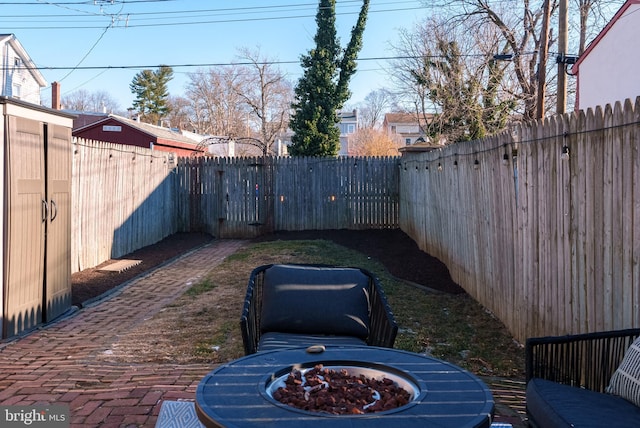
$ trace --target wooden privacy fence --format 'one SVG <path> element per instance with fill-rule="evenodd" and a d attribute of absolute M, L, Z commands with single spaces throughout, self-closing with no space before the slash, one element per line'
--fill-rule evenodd
<path fill-rule="evenodd" d="M 397 228 L 398 224 L 398 158 L 359 157 L 355 158 L 298 158 L 180 158 L 176 170 L 178 184 L 178 222 L 180 230 L 205 231 L 220 238 L 239 237 L 253 237 L 279 230 Z"/>
<path fill-rule="evenodd" d="M 348 157 L 335 159 L 315 158 L 280 158 L 275 165 L 273 190 L 274 202 L 274 225 L 276 230 L 348 229 L 398 228 L 398 171 L 399 157 Z"/>
<path fill-rule="evenodd" d="M 171 161 L 173 154 L 135 147 L 109 143 L 74 139 L 73 145 L 71 258 L 72 272 L 94 267 L 111 258 L 116 258 L 148 245 L 155 243 L 177 231 L 174 176 Z"/>
<path fill-rule="evenodd" d="M 633 105 L 629 100 L 623 105 L 552 117 L 491 138 L 448 146 L 435 152 L 403 155 L 400 171 L 400 226 L 427 252 L 439 258 L 448 266 L 454 280 L 505 323 L 514 336 L 521 341 L 533 336 L 597 331 L 640 326 L 640 113 L 640 96 Z"/>
<path fill-rule="evenodd" d="M 179 158 L 175 174 L 178 185 L 177 200 L 177 220 L 180 231 L 200 231 L 209 233 L 220 238 L 252 238 L 268 232 L 274 227 L 270 224 L 271 199 L 269 187 L 271 183 L 271 166 L 261 159 L 255 158 Z"/>
<path fill-rule="evenodd" d="M 117 258 L 178 232 L 202 231 L 220 238 L 251 238 L 277 230 L 398 228 L 398 158 L 205 158 L 180 158 L 174 162 L 173 154 L 117 144 L 76 139 L 73 146 L 72 209 L 72 272 L 94 267 L 111 258 Z"/>

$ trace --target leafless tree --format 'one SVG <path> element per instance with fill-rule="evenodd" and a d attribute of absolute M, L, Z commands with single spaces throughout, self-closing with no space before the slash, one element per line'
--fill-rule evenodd
<path fill-rule="evenodd" d="M 517 2 L 506 2 L 502 0 L 451 0 L 447 1 L 430 0 L 424 1 L 425 7 L 431 7 L 453 24 L 461 27 L 469 34 L 482 33 L 487 28 L 493 28 L 500 36 L 500 44 L 494 53 L 503 57 L 511 55 L 503 81 L 517 83 L 512 95 L 521 105 L 521 113 L 524 120 L 536 117 L 540 67 L 545 67 L 547 78 L 545 84 L 546 92 L 551 94 L 544 106 L 550 110 L 554 108 L 553 88 L 556 84 L 557 69 L 553 49 L 558 37 L 555 23 L 559 4 L 559 0 L 548 0 L 551 17 L 548 28 L 547 47 L 550 53 L 545 64 L 540 64 L 544 30 L 543 21 L 545 0 L 525 0 Z M 570 26 L 569 43 L 579 55 L 585 50 L 587 41 L 599 31 L 613 14 L 615 8 L 622 6 L 623 0 L 572 0 L 569 5 Z"/>
<path fill-rule="evenodd" d="M 189 79 L 186 89 L 186 97 L 191 101 L 191 124 L 196 131 L 204 135 L 231 136 L 246 135 L 248 111 L 238 93 L 237 87 L 243 74 L 236 67 L 226 66 L 199 70 L 188 75 Z"/>
<path fill-rule="evenodd" d="M 249 113 L 249 120 L 253 128 L 257 133 L 256 139 L 263 145 L 265 154 L 273 152 L 273 145 L 277 136 L 287 129 L 289 120 L 290 107 L 294 98 L 293 85 L 286 78 L 283 72 L 277 68 L 269 58 L 262 56 L 259 49 L 252 50 L 245 48 L 239 50 L 239 55 L 241 76 L 235 89 L 237 94 L 245 105 Z M 252 137 L 250 134 L 245 137 Z"/>
<path fill-rule="evenodd" d="M 253 51 L 242 49 L 235 65 L 214 67 L 189 74 L 189 80 L 186 90 L 186 97 L 189 101 L 189 115 L 192 129 L 202 134 L 230 137 L 236 141 L 236 154 L 264 154 L 272 152 L 272 146 L 277 136 L 287 129 L 290 107 L 293 97 L 292 85 L 286 79 L 284 74 L 274 66 L 273 62 L 261 56 L 259 50 Z M 256 153 L 255 147 L 261 148 Z"/>
<path fill-rule="evenodd" d="M 468 28 L 473 28 L 474 32 L 487 27 L 495 29 L 501 35 L 500 46 L 496 52 L 498 54 L 512 54 L 509 70 L 511 73 L 510 78 L 519 84 L 518 92 L 513 94 L 523 105 L 522 115 L 524 119 L 532 119 L 536 117 L 537 107 L 538 75 L 538 69 L 540 58 L 544 13 L 544 0 L 525 0 L 514 4 L 489 0 L 457 0 L 463 7 L 464 13 L 455 17 L 454 21 Z M 551 14 L 554 15 L 558 5 L 556 0 L 548 0 Z M 555 44 L 556 36 L 551 29 L 548 39 L 548 46 Z"/>
<path fill-rule="evenodd" d="M 171 127 L 189 131 L 193 131 L 194 130 L 190 122 L 189 114 L 191 110 L 191 102 L 187 98 L 174 96 L 169 96 L 168 102 L 169 112 L 163 120 L 167 122 Z"/>
<path fill-rule="evenodd" d="M 400 43 L 396 47 L 399 59 L 395 63 L 395 77 L 405 94 L 409 95 L 414 111 L 423 123 L 430 138 L 452 142 L 480 138 L 487 134 L 501 130 L 505 125 L 508 117 L 512 115 L 517 104 L 512 94 L 516 91 L 505 76 L 507 67 L 494 59 L 495 51 L 501 47 L 500 35 L 490 27 L 479 28 L 472 33 L 451 21 L 433 18 L 424 22 L 411 31 L 402 31 Z"/>
<path fill-rule="evenodd" d="M 572 0 L 578 11 L 578 22 L 573 25 L 577 30 L 579 37 L 577 48 L 577 52 L 580 56 L 586 48 L 588 41 L 593 39 L 598 32 L 603 28 L 607 21 L 613 14 L 615 8 L 622 6 L 623 0 Z"/>
<path fill-rule="evenodd" d="M 359 123 L 362 128 L 376 128 L 380 127 L 384 118 L 384 114 L 388 112 L 394 105 L 394 98 L 391 92 L 386 89 L 378 89 L 367 94 L 364 101 L 359 108 Z"/>
<path fill-rule="evenodd" d="M 117 113 L 120 107 L 114 99 L 108 92 L 102 91 L 90 92 L 84 89 L 79 89 L 61 98 L 61 104 L 64 109 L 87 112 Z"/>

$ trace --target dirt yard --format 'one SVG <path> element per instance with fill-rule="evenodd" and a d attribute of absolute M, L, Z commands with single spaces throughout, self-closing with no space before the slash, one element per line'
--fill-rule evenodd
<path fill-rule="evenodd" d="M 325 239 L 362 253 L 380 262 L 396 277 L 430 288 L 453 294 L 461 294 L 465 291 L 452 281 L 446 266 L 437 259 L 420 250 L 414 241 L 399 229 L 359 230 L 329 230 L 319 231 L 281 232 L 259 238 L 255 241 L 284 240 L 302 240 Z M 141 263 L 123 272 L 109 272 L 99 270 L 113 261 L 108 261 L 94 268 L 84 270 L 72 275 L 72 303 L 80 307 L 83 303 L 160 265 L 193 249 L 210 242 L 213 238 L 209 234 L 197 233 L 179 233 L 170 236 L 158 243 L 138 250 L 120 258 L 125 259 L 141 260 Z"/>

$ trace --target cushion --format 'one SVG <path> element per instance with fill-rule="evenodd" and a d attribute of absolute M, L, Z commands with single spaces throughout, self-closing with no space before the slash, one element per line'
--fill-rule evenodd
<path fill-rule="evenodd" d="M 261 335 L 258 345 L 258 351 L 263 351 L 280 349 L 284 347 L 307 347 L 315 345 L 356 347 L 361 346 L 367 346 L 367 343 L 361 338 L 349 336 L 317 335 L 310 335 L 294 333 L 289 333 L 269 332 Z"/>
<path fill-rule="evenodd" d="M 604 427 L 629 428 L 640 426 L 640 408 L 620 397 L 553 382 L 537 378 L 533 378 L 528 382 L 526 390 L 526 405 L 530 418 L 536 426 L 548 428 L 565 427 L 598 428 Z"/>
<path fill-rule="evenodd" d="M 633 403 L 637 406 L 640 406 L 640 336 L 631 345 L 627 350 L 623 359 L 620 365 L 614 373 L 606 390 L 609 393 L 617 395 Z"/>
<path fill-rule="evenodd" d="M 194 402 L 184 401 L 163 401 L 161 407 L 155 427 L 156 428 L 204 428 L 204 425 L 200 422 L 196 413 Z"/>
<path fill-rule="evenodd" d="M 261 332 L 275 332 L 338 335 L 344 335 L 365 338 L 369 335 L 369 319 L 368 276 L 359 270 L 352 268 L 336 268 L 287 265 L 273 265 L 264 271 L 261 320 Z"/>

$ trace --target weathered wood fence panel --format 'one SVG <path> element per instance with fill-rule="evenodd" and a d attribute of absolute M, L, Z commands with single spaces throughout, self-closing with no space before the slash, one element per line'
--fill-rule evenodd
<path fill-rule="evenodd" d="M 383 158 L 364 157 L 356 158 L 180 158 L 176 170 L 178 184 L 178 220 L 179 230 L 202 230 L 219 237 L 238 237 L 249 238 L 279 230 L 398 228 L 398 158 Z"/>
<path fill-rule="evenodd" d="M 621 105 L 549 118 L 491 138 L 453 145 L 434 152 L 403 155 L 400 171 L 400 227 L 417 241 L 421 248 L 446 263 L 454 280 L 505 323 L 516 338 L 522 341 L 532 336 L 583 332 L 640 326 L 640 200 L 640 124 L 640 101 L 639 97 L 634 105 L 629 101 Z"/>
<path fill-rule="evenodd" d="M 72 273 L 95 266 L 109 259 L 122 256 L 142 247 L 155 243 L 177 231 L 174 179 L 168 153 L 115 144 L 75 139 L 73 147 L 72 204 Z"/>
<path fill-rule="evenodd" d="M 274 207 L 274 229 L 279 230 L 346 229 L 398 228 L 398 158 L 350 157 L 348 158 L 280 158 L 275 161 Z"/>
<path fill-rule="evenodd" d="M 177 205 L 178 227 L 180 231 L 203 231 L 220 238 L 251 238 L 272 231 L 272 192 L 270 188 L 272 180 L 271 160 L 258 158 L 180 158 L 175 172 L 177 177 Z"/>

